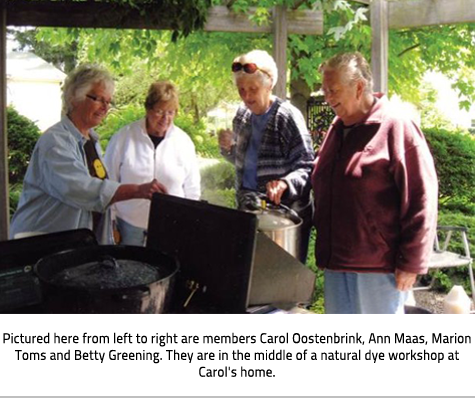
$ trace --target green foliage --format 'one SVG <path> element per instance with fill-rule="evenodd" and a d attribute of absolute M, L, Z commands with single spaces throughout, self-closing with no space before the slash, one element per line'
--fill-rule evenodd
<path fill-rule="evenodd" d="M 78 47 L 78 42 L 77 37 L 67 36 L 67 30 L 57 31 L 52 31 L 52 34 L 64 33 L 64 38 L 56 38 L 53 44 L 48 41 L 43 41 L 40 34 L 41 30 L 37 28 L 19 30 L 17 29 L 9 29 L 8 34 L 14 37 L 16 42 L 19 44 L 17 50 L 26 51 L 34 51 L 35 54 L 52 64 L 57 68 L 67 73 L 71 71 L 77 65 Z"/>
<path fill-rule="evenodd" d="M 405 100 L 417 103 L 421 97 L 417 87 L 425 71 L 430 70 L 440 72 L 452 79 L 455 83 L 454 87 L 462 99 L 461 106 L 468 100 L 474 102 L 474 81 L 469 78 L 475 66 L 475 61 L 473 51 L 473 37 L 475 30 L 475 24 L 466 24 L 433 26 L 416 29 L 407 29 L 396 31 L 390 31 L 389 84 L 393 92 L 399 93 Z"/>
<path fill-rule="evenodd" d="M 13 107 L 9 106 L 7 109 L 7 123 L 8 145 L 9 181 L 9 191 L 10 217 L 15 212 L 21 194 L 23 181 L 24 176 L 28 167 L 29 161 L 35 145 L 41 133 L 40 129 L 32 121 L 18 113 Z"/>
<path fill-rule="evenodd" d="M 144 63 L 137 62 L 134 66 L 134 74 L 122 74 L 118 80 L 117 79 L 114 96 L 114 102 L 117 107 L 129 106 L 131 103 L 143 109 L 146 96 L 149 88 L 152 83 L 159 80 L 168 78 L 157 73 Z"/>
<path fill-rule="evenodd" d="M 9 180 L 10 184 L 21 184 L 25 175 L 33 149 L 41 133 L 38 127 L 32 121 L 18 113 L 12 106 L 7 107 L 7 122 L 8 146 Z"/>
<path fill-rule="evenodd" d="M 229 208 L 234 209 L 237 207 L 235 195 L 235 188 L 230 188 L 228 189 L 223 189 L 211 190 L 203 189 L 202 194 L 202 199 L 208 202 L 208 203 Z"/>
<path fill-rule="evenodd" d="M 105 149 L 111 137 L 123 127 L 145 116 L 144 107 L 135 104 L 131 104 L 126 106 L 121 107 L 111 110 L 100 126 L 96 129 L 100 136 L 100 138 L 102 149 Z"/>
<path fill-rule="evenodd" d="M 444 202 L 440 203 L 440 207 L 446 212 L 451 213 L 461 213 L 472 216 L 475 216 L 475 203 L 471 200 L 466 197 L 455 197 L 457 198 L 452 198 L 444 200 Z"/>
<path fill-rule="evenodd" d="M 207 132 L 205 120 L 201 119 L 196 122 L 193 116 L 189 114 L 179 113 L 175 119 L 175 124 L 189 135 L 195 145 L 196 151 L 200 156 L 209 158 L 218 157 L 220 156 L 217 138 Z"/>
<path fill-rule="evenodd" d="M 311 303 L 310 310 L 313 312 L 319 314 L 323 314 L 325 313 L 324 302 L 324 298 L 323 294 L 317 295 L 319 296 L 314 295 L 312 305 Z M 317 274 L 321 276 L 321 277 L 323 281 L 323 272 L 319 271 Z"/>
<path fill-rule="evenodd" d="M 440 270 L 429 274 L 428 280 L 434 276 L 436 280 L 434 283 L 432 288 L 437 291 L 444 293 L 448 293 L 454 284 L 461 285 L 460 282 L 461 276 L 458 280 L 453 278 L 456 272 L 456 269 L 449 270 L 451 271 L 445 270 Z M 460 270 L 458 267 L 457 270 Z"/>
<path fill-rule="evenodd" d="M 475 202 L 475 187 L 473 184 L 475 181 L 475 140 L 471 135 L 458 132 L 452 132 L 442 129 L 430 128 L 424 130 L 425 135 L 429 144 L 434 159 L 439 181 L 439 196 L 441 205 L 447 204 L 457 205 L 467 207 L 466 212 L 470 210 Z"/>
<path fill-rule="evenodd" d="M 312 304 L 310 308 L 313 312 L 321 314 L 325 313 L 324 312 L 324 272 L 318 269 L 316 265 L 315 258 L 315 249 L 316 233 L 315 229 L 312 229 L 311 234 L 309 245 L 309 248 L 306 265 L 316 274 L 315 286 L 312 298 L 313 299 Z"/>
<path fill-rule="evenodd" d="M 174 43 L 180 38 L 185 38 L 194 31 L 202 30 L 205 24 L 208 15 L 208 11 L 212 4 L 212 0 L 117 0 L 112 2 L 117 3 L 113 10 L 120 15 L 121 19 L 125 21 L 129 18 L 135 18 L 136 10 L 139 10 L 141 18 L 149 25 L 162 25 L 165 21 L 171 30 L 171 39 Z M 113 45 L 110 49 L 117 53 L 120 51 L 120 47 L 114 48 Z M 70 31 L 73 36 L 77 34 L 76 28 Z M 63 37 L 63 44 L 69 41 Z"/>
<path fill-rule="evenodd" d="M 457 226 L 464 227 L 468 229 L 467 236 L 469 241 L 471 256 L 475 255 L 475 216 L 470 216 L 460 213 L 447 212 L 442 208 L 439 212 L 438 220 L 438 224 L 442 226 Z M 464 249 L 460 234 L 456 234 L 455 231 L 451 240 L 449 250 L 458 253 L 463 253 Z"/>
<path fill-rule="evenodd" d="M 253 48 L 264 48 L 270 50 L 271 44 L 269 38 L 262 35 L 196 32 L 186 38 L 173 43 L 171 39 L 171 33 L 167 31 L 139 30 L 107 30 L 77 29 L 75 33 L 79 48 L 78 57 L 80 62 L 99 62 L 108 68 L 119 77 L 117 88 L 116 101 L 119 105 L 132 100 L 142 102 L 149 84 L 158 79 L 166 79 L 175 83 L 179 89 L 181 109 L 188 113 L 192 113 L 196 121 L 200 119 L 222 99 L 233 101 L 238 99 L 238 94 L 232 81 L 230 66 L 234 57 Z M 39 30 L 39 35 L 44 42 L 54 44 L 70 34 L 58 35 L 58 32 L 68 32 L 63 28 L 43 28 Z"/>
<path fill-rule="evenodd" d="M 367 17 L 368 8 L 359 4 L 349 2 L 342 0 L 332 1 L 312 1 L 315 7 L 322 10 L 324 14 L 324 34 L 320 36 L 289 35 L 291 80 L 303 79 L 307 84 L 311 92 L 317 91 L 320 87 L 321 77 L 317 69 L 323 61 L 340 52 L 353 51 L 359 51 L 369 58 L 371 51 L 371 29 L 368 24 Z"/>
<path fill-rule="evenodd" d="M 201 186 L 206 189 L 229 189 L 234 188 L 235 180 L 235 170 L 234 165 L 224 160 L 217 163 L 207 167 L 203 168 L 201 172 Z"/>
<path fill-rule="evenodd" d="M 233 165 L 226 161 L 222 161 L 213 165 L 206 167 L 201 170 L 201 175 L 202 199 L 214 204 L 231 208 L 236 208 L 235 193 L 234 185 L 235 179 L 235 169 Z"/>
<path fill-rule="evenodd" d="M 10 183 L 9 188 L 9 210 L 10 218 L 12 217 L 17 208 L 20 197 L 22 190 L 22 183 L 19 183 L 11 185 Z"/>

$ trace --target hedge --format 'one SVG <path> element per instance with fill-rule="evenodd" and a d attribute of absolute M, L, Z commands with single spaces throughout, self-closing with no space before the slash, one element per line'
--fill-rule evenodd
<path fill-rule="evenodd" d="M 434 158 L 436 168 L 439 180 L 439 201 L 441 208 L 450 211 L 458 211 L 469 214 L 475 215 L 475 140 L 472 135 L 459 132 L 452 132 L 442 129 L 431 128 L 423 130 Z"/>
<path fill-rule="evenodd" d="M 29 162 L 32 153 L 35 145 L 41 133 L 40 129 L 35 124 L 35 123 L 26 117 L 19 114 L 12 106 L 7 107 L 7 122 L 8 144 L 9 181 L 10 185 L 22 184 Z"/>

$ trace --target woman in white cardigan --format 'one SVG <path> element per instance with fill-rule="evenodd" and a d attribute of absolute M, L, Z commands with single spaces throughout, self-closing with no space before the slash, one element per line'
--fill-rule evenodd
<path fill-rule="evenodd" d="M 145 104 L 146 113 L 145 117 L 122 128 L 112 137 L 106 150 L 105 162 L 111 179 L 124 183 L 133 183 L 138 184 L 148 182 L 155 179 L 165 187 L 168 194 L 191 199 L 200 199 L 200 175 L 194 145 L 189 136 L 173 124 L 178 108 L 178 94 L 174 85 L 166 81 L 160 81 L 152 84 L 149 89 Z M 115 211 L 122 244 L 144 246 L 145 242 L 150 206 L 150 200 L 134 199 L 116 205 Z"/>

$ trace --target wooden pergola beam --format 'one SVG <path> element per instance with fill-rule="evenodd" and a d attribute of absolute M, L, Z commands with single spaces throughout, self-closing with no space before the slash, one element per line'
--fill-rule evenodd
<path fill-rule="evenodd" d="M 147 29 L 171 30 L 170 22 L 156 16 L 152 13 L 147 13 L 148 7 L 151 11 L 153 6 L 143 6 L 140 10 L 123 5 L 106 2 L 54 2 L 48 1 L 6 0 L 7 14 L 7 25 L 20 26 L 63 27 L 94 28 Z M 247 14 L 234 12 L 225 6 L 215 6 L 210 9 L 204 31 L 263 33 L 272 33 L 272 24 L 259 26 L 252 23 L 249 19 Z M 319 11 L 307 10 L 288 10 L 286 16 L 289 34 L 323 35 L 323 13 Z M 252 8 L 248 11 L 252 13 L 254 9 Z"/>
<path fill-rule="evenodd" d="M 390 29 L 412 28 L 426 26 L 475 22 L 475 2 L 472 0 L 408 0 L 406 1 L 394 1 L 388 2 L 389 26 Z"/>
<path fill-rule="evenodd" d="M 371 0 L 350 0 L 354 2 L 363 4 L 368 5 L 371 3 Z"/>
<path fill-rule="evenodd" d="M 9 231 L 9 197 L 8 174 L 8 161 L 7 157 L 8 145 L 8 140 L 6 122 L 6 42 L 6 14 L 4 9 L 0 6 L 0 193 L 0 240 L 7 240 Z"/>

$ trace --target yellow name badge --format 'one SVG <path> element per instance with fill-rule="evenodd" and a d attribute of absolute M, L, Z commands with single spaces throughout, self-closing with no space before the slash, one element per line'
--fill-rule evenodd
<path fill-rule="evenodd" d="M 96 174 L 98 178 L 103 179 L 106 177 L 106 172 L 104 167 L 102 163 L 99 159 L 95 159 L 93 163 L 93 164 Z"/>

